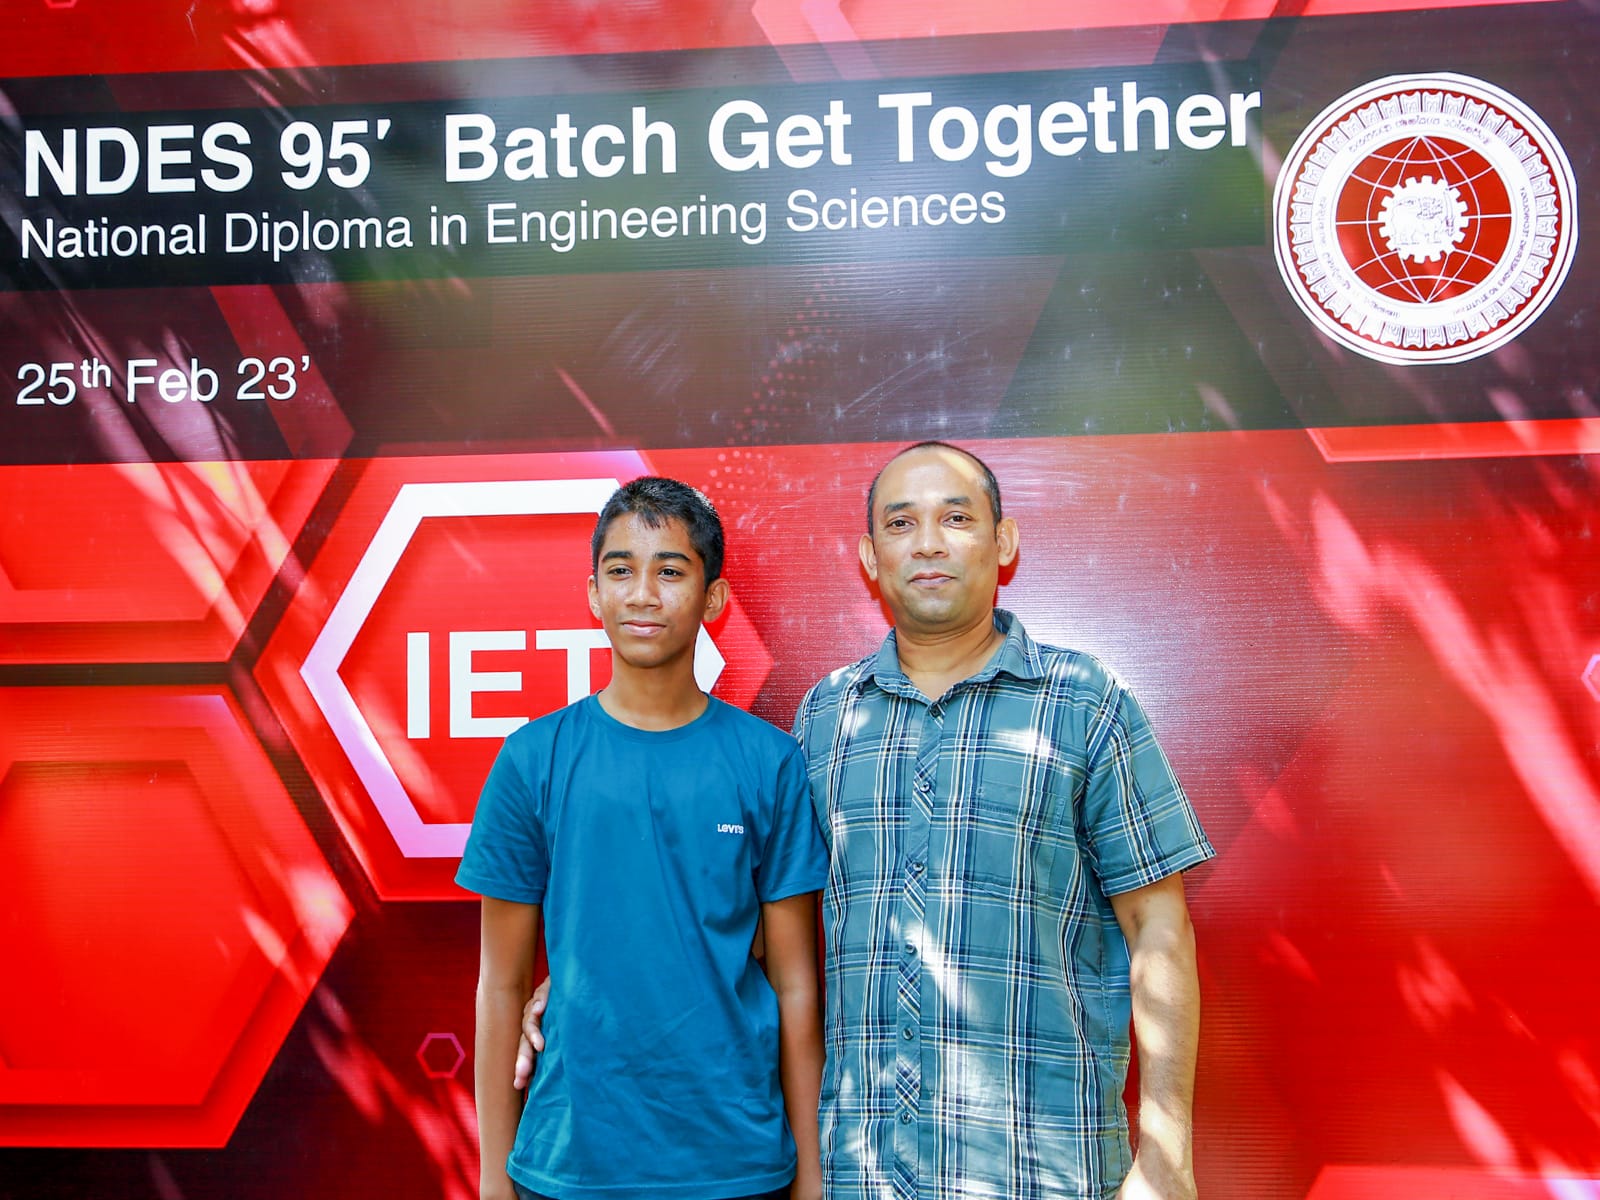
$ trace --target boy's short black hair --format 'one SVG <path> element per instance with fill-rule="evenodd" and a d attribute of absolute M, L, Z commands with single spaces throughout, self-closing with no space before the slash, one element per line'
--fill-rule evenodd
<path fill-rule="evenodd" d="M 597 572 L 604 539 L 611 523 L 618 517 L 629 514 L 638 515 L 647 527 L 656 528 L 670 520 L 678 520 L 685 528 L 691 545 L 702 561 L 708 586 L 721 576 L 725 543 L 722 523 L 712 503 L 702 492 L 678 480 L 655 476 L 644 476 L 625 484 L 612 494 L 599 515 L 592 538 L 592 568 Z"/>
<path fill-rule="evenodd" d="M 980 484 L 989 502 L 996 527 L 1001 522 L 1003 513 L 998 480 L 987 464 L 972 452 L 950 443 L 938 440 L 925 440 L 908 446 L 899 451 L 884 463 L 872 480 L 867 497 L 867 531 L 870 536 L 874 531 L 874 507 L 879 479 L 888 465 L 907 453 L 921 449 L 936 448 L 954 451 L 973 462 L 980 470 Z"/>

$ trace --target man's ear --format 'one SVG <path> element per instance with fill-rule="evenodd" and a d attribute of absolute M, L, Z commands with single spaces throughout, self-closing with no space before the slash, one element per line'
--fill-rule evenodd
<path fill-rule="evenodd" d="M 725 578 L 719 577 L 706 588 L 706 600 L 703 623 L 713 623 L 721 616 L 731 595 L 731 590 Z"/>
<path fill-rule="evenodd" d="M 588 601 L 590 612 L 597 620 L 602 619 L 599 602 L 597 580 L 596 576 L 592 575 L 588 579 L 587 585 Z"/>
<path fill-rule="evenodd" d="M 999 565 L 1003 567 L 1009 566 L 1016 558 L 1020 547 L 1020 532 L 1015 518 L 1007 517 L 1001 520 L 997 527 L 997 540 L 999 548 Z"/>
<path fill-rule="evenodd" d="M 858 544 L 858 551 L 861 563 L 871 581 L 877 582 L 878 578 L 876 551 L 870 534 L 863 534 Z"/>

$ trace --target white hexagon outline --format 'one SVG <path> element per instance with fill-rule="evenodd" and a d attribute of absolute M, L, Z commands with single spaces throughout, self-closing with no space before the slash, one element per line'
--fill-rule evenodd
<path fill-rule="evenodd" d="M 403 484 L 300 668 L 301 676 L 402 854 L 408 858 L 450 858 L 462 855 L 471 823 L 427 823 L 421 817 L 338 671 L 424 518 L 598 513 L 619 485 L 615 478 L 472 481 Z M 696 646 L 694 670 L 697 683 L 708 692 L 720 676 L 725 660 L 703 625 Z"/>

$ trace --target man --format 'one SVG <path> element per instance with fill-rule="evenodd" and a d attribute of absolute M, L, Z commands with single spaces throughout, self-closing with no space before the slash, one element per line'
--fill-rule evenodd
<path fill-rule="evenodd" d="M 1092 656 L 1035 644 L 1014 616 L 994 608 L 999 572 L 1018 555 L 1019 528 L 1002 514 L 998 483 L 980 459 L 944 443 L 921 443 L 896 455 L 873 482 L 859 558 L 895 621 L 878 653 L 829 676 L 807 693 L 795 721 L 832 860 L 824 904 L 827 1052 L 820 1120 L 825 1192 L 832 1200 L 955 1200 L 959 1198 L 1187 1200 L 1195 1195 L 1189 1130 L 1199 1016 L 1195 952 L 1180 872 L 1213 853 L 1136 700 Z M 1140 1049 L 1140 1148 L 1131 1158 L 1123 1105 L 1130 1009 Z"/>
<path fill-rule="evenodd" d="M 994 607 L 1000 572 L 1019 552 L 1019 528 L 1003 514 L 998 483 L 979 458 L 935 441 L 896 454 L 873 481 L 860 556 L 895 624 L 878 653 L 830 675 L 805 696 L 795 722 L 832 859 L 824 903 L 827 1056 L 820 1107 L 824 1193 L 832 1200 L 1193 1200 L 1191 1113 L 1199 1011 L 1195 948 L 1180 872 L 1214 854 L 1132 694 L 1091 655 L 1035 644 L 1014 616 Z M 1133 1158 L 1123 1104 L 1130 1014 L 1140 1046 L 1140 1140 Z M 537 1039 L 537 1001 L 529 1006 L 525 1032 Z"/>
<path fill-rule="evenodd" d="M 613 675 L 603 691 L 522 727 L 508 738 L 484 786 L 457 881 L 483 895 L 476 1054 L 482 1200 L 791 1200 L 814 1200 L 821 1193 L 815 1120 L 822 1053 L 816 971 L 815 898 L 827 870 L 799 749 L 787 734 L 700 691 L 693 674 L 694 648 L 704 622 L 715 620 L 727 601 L 721 524 L 706 497 L 678 481 L 648 477 L 619 488 L 601 512 L 593 537 L 589 603 L 613 645 Z M 540 920 L 560 1001 L 550 1012 L 549 1045 L 523 1110 L 510 1072 L 483 1068 L 511 1062 L 531 978 Z M 765 929 L 765 977 L 751 950 L 759 918 Z"/>

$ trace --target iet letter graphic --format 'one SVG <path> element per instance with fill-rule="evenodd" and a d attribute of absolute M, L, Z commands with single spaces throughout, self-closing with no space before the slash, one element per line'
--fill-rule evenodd
<path fill-rule="evenodd" d="M 474 717 L 472 697 L 481 692 L 520 692 L 524 683 L 521 671 L 482 671 L 473 665 L 476 651 L 524 651 L 528 639 L 524 630 L 451 631 L 448 636 L 449 736 L 453 738 L 503 738 L 531 718 L 527 717 Z M 574 702 L 591 692 L 591 652 L 610 647 L 602 629 L 553 629 L 536 631 L 536 649 L 566 652 L 567 703 Z M 432 737 L 430 682 L 432 639 L 427 631 L 408 633 L 406 641 L 407 701 L 407 737 L 415 740 Z"/>

